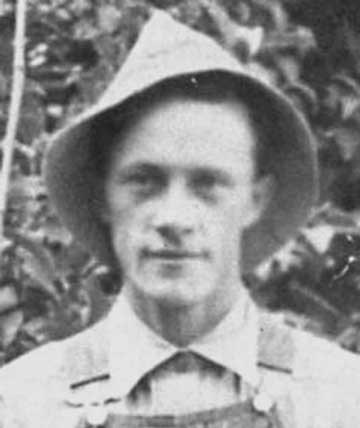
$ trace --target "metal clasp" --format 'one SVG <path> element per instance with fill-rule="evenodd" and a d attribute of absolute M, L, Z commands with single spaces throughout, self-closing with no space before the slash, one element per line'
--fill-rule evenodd
<path fill-rule="evenodd" d="M 84 426 L 87 428 L 106 428 L 106 424 L 108 419 L 109 414 L 105 404 L 93 403 L 94 404 L 87 405 L 84 410 L 84 417 L 86 425 Z"/>

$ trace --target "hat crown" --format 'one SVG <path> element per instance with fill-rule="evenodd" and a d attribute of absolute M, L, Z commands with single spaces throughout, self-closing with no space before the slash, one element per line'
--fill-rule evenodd
<path fill-rule="evenodd" d="M 120 95 L 126 97 L 155 82 L 163 80 L 181 74 L 195 73 L 217 69 L 242 72 L 247 74 L 249 72 L 230 53 L 225 50 L 207 35 L 194 30 L 175 20 L 168 14 L 159 10 L 155 10 L 152 16 L 144 26 L 142 31 L 124 63 L 112 82 L 99 100 L 99 104 L 109 104 Z"/>

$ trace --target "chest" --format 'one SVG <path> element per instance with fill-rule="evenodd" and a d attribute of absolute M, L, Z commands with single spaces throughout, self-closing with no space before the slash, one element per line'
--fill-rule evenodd
<path fill-rule="evenodd" d="M 320 428 L 349 427 L 353 425 L 336 425 L 335 420 L 339 420 L 336 414 L 337 401 L 334 394 L 329 394 L 326 386 L 322 392 L 311 383 L 294 386 L 287 376 L 274 373 L 263 374 L 263 389 L 259 392 L 265 391 L 265 397 L 260 395 L 260 405 L 253 400 L 260 394 L 254 396 L 250 390 L 244 399 L 238 394 L 236 400 L 214 405 L 202 410 L 194 410 L 190 404 L 185 412 L 163 410 L 150 402 L 137 402 L 137 407 L 125 400 L 121 400 L 110 387 L 110 383 L 106 381 L 96 383 L 97 388 L 83 388 L 64 395 L 65 391 L 50 386 L 41 393 L 34 394 L 14 403 L 6 428 L 123 428 L 206 428 Z M 194 382 L 187 380 L 178 384 L 169 381 L 157 397 L 164 398 L 166 393 L 172 396 L 172 388 L 176 386 L 175 397 L 183 402 L 191 402 L 191 394 L 186 398 Z M 198 388 L 196 400 L 203 402 L 205 389 Z M 211 387 L 210 392 L 211 399 L 216 401 L 216 394 Z M 169 398 L 173 404 L 175 398 Z"/>
<path fill-rule="evenodd" d="M 270 428 L 287 428 L 282 422 L 276 403 L 261 391 L 255 391 L 244 382 L 237 382 L 227 373 L 222 373 L 216 378 L 204 375 L 191 376 L 187 373 L 174 373 L 174 375 L 156 378 L 139 384 L 134 393 L 122 400 L 116 393 L 116 385 L 107 380 L 70 391 L 65 397 L 52 400 L 51 406 L 47 396 L 47 406 L 33 405 L 33 410 L 38 409 L 37 417 L 28 415 L 27 421 L 34 420 L 34 425 L 26 425 L 26 428 L 44 427 L 62 428 L 66 427 L 73 428 L 126 428 L 130 427 L 155 428 Z M 295 427 L 292 423 L 289 427 Z"/>

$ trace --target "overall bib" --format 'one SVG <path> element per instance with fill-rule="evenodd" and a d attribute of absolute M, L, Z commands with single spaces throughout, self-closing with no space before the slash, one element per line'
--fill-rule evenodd
<path fill-rule="evenodd" d="M 236 404 L 222 408 L 211 410 L 173 416 L 169 415 L 149 416 L 127 415 L 109 414 L 105 422 L 100 424 L 95 425 L 89 422 L 83 417 L 77 428 L 283 428 L 278 416 L 277 411 L 275 407 L 268 412 L 260 412 L 255 409 L 252 402 L 248 402 Z"/>

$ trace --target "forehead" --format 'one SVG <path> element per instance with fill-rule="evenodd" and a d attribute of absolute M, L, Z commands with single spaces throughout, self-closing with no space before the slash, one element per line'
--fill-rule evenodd
<path fill-rule="evenodd" d="M 234 100 L 208 101 L 176 96 L 160 101 L 137 114 L 133 122 L 129 124 L 125 131 L 115 137 L 115 152 L 110 162 L 116 162 L 119 167 L 130 165 L 134 163 L 153 163 L 165 165 L 172 167 L 188 167 L 207 166 L 225 169 L 230 172 L 236 172 L 240 169 L 252 169 L 253 156 L 255 141 L 255 134 L 248 110 L 244 104 Z"/>

